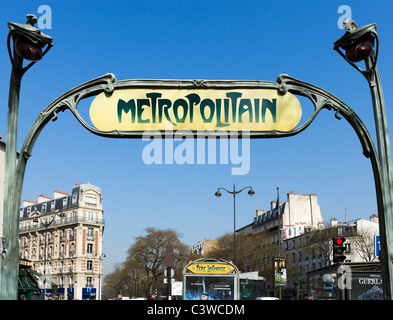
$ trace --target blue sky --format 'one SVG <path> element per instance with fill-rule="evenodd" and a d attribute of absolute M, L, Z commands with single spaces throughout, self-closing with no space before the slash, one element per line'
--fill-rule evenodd
<path fill-rule="evenodd" d="M 374 119 L 368 85 L 363 77 L 346 63 L 333 49 L 333 42 L 345 33 L 337 27 L 337 22 L 343 14 L 337 12 L 340 5 L 348 5 L 358 26 L 376 22 L 381 43 L 378 65 L 383 86 L 389 124 L 393 123 L 391 108 L 393 93 L 391 53 L 393 49 L 391 15 L 393 4 L 388 1 L 297 1 L 90 1 L 1 1 L 0 37 L 4 40 L 0 52 L 0 133 L 5 139 L 10 67 L 6 45 L 8 21 L 24 23 L 26 14 L 33 13 L 39 17 L 38 8 L 42 5 L 49 5 L 52 11 L 52 28 L 42 31 L 53 37 L 54 45 L 45 58 L 30 69 L 22 81 L 18 137 L 18 151 L 33 121 L 47 105 L 63 93 L 80 84 L 107 73 L 113 73 L 119 79 L 166 79 L 275 80 L 279 74 L 286 74 L 326 89 L 348 104 L 358 114 L 375 138 Z M 237 227 L 252 223 L 257 208 L 269 209 L 271 201 L 276 199 L 276 187 L 280 187 L 280 200 L 285 202 L 288 191 L 304 194 L 316 193 L 325 220 L 335 217 L 343 222 L 346 208 L 349 219 L 366 218 L 377 212 L 375 190 L 370 162 L 363 156 L 361 146 L 354 132 L 345 120 L 337 120 L 332 111 L 323 111 L 306 131 L 292 138 L 251 140 L 251 166 L 248 175 L 231 176 L 232 165 L 146 165 L 142 160 L 142 151 L 148 143 L 140 140 L 119 140 L 98 137 L 85 130 L 69 111 L 64 111 L 56 122 L 49 123 L 38 138 L 26 170 L 22 198 L 35 200 L 40 193 L 51 196 L 54 190 L 69 192 L 76 183 L 91 183 L 102 188 L 106 224 L 104 236 L 104 274 L 112 271 L 114 264 L 123 262 L 128 248 L 145 227 L 172 228 L 183 234 L 182 241 L 190 246 L 202 239 L 218 237 L 233 230 L 233 198 L 225 192 L 219 200 L 213 195 L 218 187 L 232 188 L 234 183 L 239 188 L 251 185 L 257 194 L 250 198 L 245 191 L 237 197 Z M 304 113 L 310 112 L 311 103 L 301 100 Z"/>

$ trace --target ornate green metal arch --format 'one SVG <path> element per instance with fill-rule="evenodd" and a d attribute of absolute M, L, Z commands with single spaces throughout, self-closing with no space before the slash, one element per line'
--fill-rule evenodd
<path fill-rule="evenodd" d="M 302 124 L 293 130 L 286 132 L 276 130 L 270 131 L 250 132 L 250 138 L 279 138 L 297 135 L 307 129 L 322 109 L 334 110 L 336 119 L 344 117 L 356 133 L 362 146 L 364 156 L 370 159 L 374 176 L 378 206 L 378 213 L 381 218 L 385 216 L 382 193 L 383 184 L 381 178 L 380 167 L 378 155 L 372 139 L 366 127 L 356 113 L 342 101 L 330 93 L 318 87 L 283 74 L 278 76 L 276 82 L 259 81 L 191 80 L 131 80 L 117 81 L 113 74 L 108 74 L 82 84 L 66 92 L 51 103 L 42 111 L 33 124 L 26 137 L 21 150 L 21 156 L 17 165 L 17 174 L 15 188 L 15 201 L 20 204 L 22 188 L 26 165 L 38 136 L 49 121 L 55 121 L 59 113 L 68 109 L 87 130 L 96 135 L 112 138 L 142 138 L 140 133 L 116 130 L 112 131 L 101 131 L 91 126 L 83 119 L 78 110 L 78 105 L 82 100 L 104 92 L 109 95 L 117 88 L 136 88 L 141 87 L 146 88 L 214 88 L 218 89 L 255 88 L 276 89 L 278 93 L 283 95 L 287 92 L 308 98 L 314 107 L 310 117 Z M 388 283 L 389 277 L 385 274 L 384 282 Z M 381 242 L 385 241 L 381 232 Z"/>
<path fill-rule="evenodd" d="M 140 87 L 163 88 L 180 87 L 195 88 L 199 87 L 216 89 L 223 88 L 255 88 L 276 89 L 281 95 L 287 92 L 308 98 L 312 102 L 314 109 L 308 119 L 302 124 L 293 130 L 286 132 L 276 130 L 270 131 L 250 132 L 250 138 L 277 138 L 293 136 L 303 132 L 312 123 L 322 109 L 334 110 L 336 119 L 345 118 L 355 131 L 362 146 L 364 156 L 370 159 L 374 175 L 378 201 L 380 203 L 382 185 L 381 181 L 378 156 L 372 139 L 366 127 L 356 113 L 348 106 L 338 98 L 325 90 L 313 85 L 283 74 L 279 75 L 276 82 L 260 81 L 188 80 L 131 80 L 117 81 L 113 74 L 107 74 L 82 84 L 68 91 L 56 99 L 43 110 L 32 125 L 24 141 L 21 151 L 21 156 L 17 168 L 17 182 L 16 187 L 18 199 L 20 198 L 26 164 L 31 154 L 35 143 L 39 135 L 48 122 L 56 120 L 59 113 L 68 109 L 87 130 L 96 135 L 112 138 L 142 138 L 140 133 L 116 130 L 112 131 L 101 131 L 92 127 L 83 119 L 78 110 L 78 105 L 82 100 L 104 92 L 109 95 L 117 88 L 133 88 Z"/>

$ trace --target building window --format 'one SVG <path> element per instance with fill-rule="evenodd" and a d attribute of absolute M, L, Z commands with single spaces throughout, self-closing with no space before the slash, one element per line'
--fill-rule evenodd
<path fill-rule="evenodd" d="M 86 196 L 85 198 L 85 202 L 91 204 L 97 204 L 97 198 L 92 196 Z"/>
<path fill-rule="evenodd" d="M 90 212 L 89 210 L 88 215 L 88 220 L 89 222 L 93 222 L 94 220 L 94 212 Z"/>
<path fill-rule="evenodd" d="M 77 203 L 77 195 L 78 194 L 74 193 L 72 195 L 72 203 L 73 205 Z"/>
<path fill-rule="evenodd" d="M 87 254 L 92 255 L 93 253 L 93 244 L 87 244 Z"/>
<path fill-rule="evenodd" d="M 66 197 L 64 198 L 63 199 L 63 208 L 66 208 L 67 206 L 67 204 L 68 200 L 67 202 L 68 198 Z"/>
<path fill-rule="evenodd" d="M 93 228 L 88 228 L 87 233 L 87 239 L 92 240 L 94 240 L 94 232 Z"/>
<path fill-rule="evenodd" d="M 93 287 L 93 278 L 91 277 L 87 277 L 86 280 L 86 287 Z"/>
<path fill-rule="evenodd" d="M 88 260 L 87 263 L 87 269 L 88 271 L 92 271 L 93 269 L 93 261 L 92 260 Z"/>

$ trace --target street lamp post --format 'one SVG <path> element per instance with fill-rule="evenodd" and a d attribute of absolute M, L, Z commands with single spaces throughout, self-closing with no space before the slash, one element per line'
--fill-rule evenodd
<path fill-rule="evenodd" d="M 98 283 L 98 287 L 97 300 L 102 300 L 101 297 L 101 287 L 102 289 L 101 280 L 101 272 L 102 268 L 101 267 L 103 259 L 104 258 L 106 257 L 106 254 L 104 253 L 100 254 L 96 254 L 97 257 L 98 255 L 99 260 L 98 264 L 99 266 Z"/>
<path fill-rule="evenodd" d="M 3 221 L 3 248 L 0 259 L 0 300 L 17 299 L 18 287 L 17 289 L 19 266 L 19 244 L 18 240 L 19 216 L 19 210 L 20 200 L 16 195 L 15 186 L 19 183 L 16 181 L 17 143 L 17 132 L 20 88 L 21 84 L 21 80 L 25 72 L 45 55 L 53 45 L 52 38 L 42 33 L 33 25 L 37 22 L 37 18 L 33 15 L 27 15 L 27 20 L 26 24 L 21 24 L 8 22 L 9 31 L 7 41 L 7 46 L 12 66 L 9 94 L 6 136 L 5 173 Z M 23 60 L 25 59 L 31 62 L 23 68 Z M 13 47 L 11 51 L 11 38 L 13 43 Z"/>
<path fill-rule="evenodd" d="M 44 271 L 43 284 L 44 282 L 43 289 L 43 300 L 46 300 L 46 270 L 47 250 L 47 231 L 49 226 L 53 223 L 56 216 L 58 215 L 62 218 L 64 218 L 66 214 L 57 210 L 50 221 L 46 223 L 46 219 L 42 218 L 41 221 L 41 225 L 45 228 L 44 243 L 44 256 L 43 254 L 44 262 Z M 37 217 L 33 220 L 34 223 L 38 223 L 39 221 Z"/>
<path fill-rule="evenodd" d="M 252 188 L 251 186 L 244 187 L 243 189 L 236 191 L 235 184 L 233 186 L 233 191 L 230 191 L 224 188 L 218 188 L 218 189 L 215 194 L 216 197 L 221 197 L 222 193 L 221 195 L 220 189 L 224 190 L 229 193 L 233 195 L 233 200 L 234 220 L 234 231 L 233 235 L 234 251 L 234 260 L 233 262 L 236 266 L 236 195 L 246 189 L 250 189 L 248 192 L 249 195 L 252 196 L 256 193 L 255 192 Z"/>
<path fill-rule="evenodd" d="M 373 106 L 378 149 L 378 156 L 379 176 L 374 179 L 380 179 L 381 190 L 377 190 L 377 197 L 379 217 L 380 232 L 382 279 L 383 277 L 384 296 L 386 300 L 391 300 L 393 291 L 393 248 L 387 244 L 393 242 L 393 176 L 391 152 L 385 105 L 383 95 L 381 82 L 377 66 L 377 61 L 379 49 L 379 39 L 376 30 L 376 24 L 371 24 L 358 28 L 355 22 L 351 20 L 344 20 L 344 26 L 347 30 L 345 34 L 334 43 L 334 48 L 348 63 L 362 74 L 366 79 L 370 88 Z M 365 61 L 366 70 L 362 69 L 354 63 Z M 376 43 L 376 48 L 374 51 L 374 43 Z M 345 55 L 341 50 L 345 50 Z"/>

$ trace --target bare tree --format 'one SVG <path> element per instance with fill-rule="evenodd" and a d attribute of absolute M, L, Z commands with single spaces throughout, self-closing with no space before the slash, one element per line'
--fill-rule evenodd
<path fill-rule="evenodd" d="M 356 236 L 354 236 L 351 240 L 352 243 L 355 247 L 356 252 L 358 253 L 361 259 L 368 262 L 372 261 L 376 258 L 375 254 L 374 243 L 375 232 L 370 231 L 372 230 L 364 229 L 366 230 L 358 231 Z"/>
<path fill-rule="evenodd" d="M 133 295 L 130 291 L 131 286 L 129 285 L 131 284 L 129 275 L 127 271 L 122 264 L 116 264 L 114 271 L 109 274 L 105 276 L 103 290 L 104 288 L 104 294 L 103 299 L 107 299 L 117 297 L 119 294 L 124 295 Z"/>
<path fill-rule="evenodd" d="M 162 284 L 159 280 L 163 279 L 164 271 L 166 267 L 165 262 L 166 247 L 169 245 L 173 247 L 175 260 L 174 267 L 179 269 L 179 265 L 183 266 L 188 261 L 184 262 L 189 254 L 190 250 L 188 246 L 179 241 L 179 237 L 182 235 L 171 229 L 160 229 L 149 227 L 145 229 L 146 235 L 135 237 L 135 243 L 129 247 L 127 261 L 136 263 L 143 268 L 144 273 L 149 292 L 145 294 L 150 295 Z"/>
<path fill-rule="evenodd" d="M 128 256 L 124 262 L 115 266 L 115 270 L 104 277 L 104 299 L 114 298 L 121 294 L 124 296 L 137 297 L 143 296 L 148 298 L 159 288 L 166 289 L 166 285 L 163 284 L 164 271 L 166 267 L 165 262 L 166 246 L 171 245 L 174 249 L 174 263 L 173 268 L 175 271 L 175 278 L 181 279 L 184 266 L 192 259 L 191 248 L 182 243 L 179 239 L 182 235 L 171 229 L 160 229 L 149 227 L 144 230 L 144 235 L 137 236 L 127 252 Z"/>
<path fill-rule="evenodd" d="M 333 237 L 337 235 L 337 228 L 324 228 L 326 229 L 317 230 L 309 233 L 309 238 L 305 248 L 305 252 L 311 255 L 321 261 L 325 266 L 329 265 L 329 261 L 330 261 L 333 249 L 332 245 L 332 241 Z M 312 244 L 312 246 L 309 245 Z"/>

